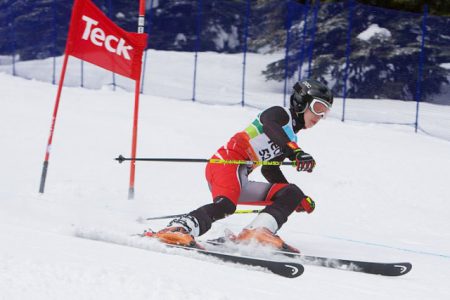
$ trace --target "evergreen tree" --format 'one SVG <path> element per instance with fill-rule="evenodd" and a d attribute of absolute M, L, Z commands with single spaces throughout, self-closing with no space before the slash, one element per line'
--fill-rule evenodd
<path fill-rule="evenodd" d="M 384 98 L 414 100 L 418 71 L 421 36 L 422 15 L 406 13 L 369 6 L 357 5 L 353 17 L 353 22 L 348 84 L 348 96 L 358 98 Z M 320 10 L 318 19 L 313 58 L 312 76 L 327 82 L 337 95 L 342 95 L 344 70 L 346 59 L 345 53 L 347 45 L 346 40 L 348 25 L 348 11 L 343 3 L 324 4 Z M 439 65 L 450 61 L 450 45 L 447 41 L 450 37 L 450 20 L 442 17 L 429 17 L 427 24 L 427 34 L 424 63 L 422 99 L 433 100 L 432 94 L 438 94 L 443 84 L 448 84 L 449 71 Z M 284 80 L 284 60 L 280 60 L 269 65 L 264 73 L 267 79 Z M 375 23 L 386 30 L 387 35 L 375 34 L 368 40 L 361 39 L 357 36 Z M 290 67 L 287 74 L 294 78 L 299 62 L 298 50 L 290 55 Z M 293 43 L 292 49 L 301 49 L 300 40 Z M 310 42 L 309 38 L 306 43 Z"/>

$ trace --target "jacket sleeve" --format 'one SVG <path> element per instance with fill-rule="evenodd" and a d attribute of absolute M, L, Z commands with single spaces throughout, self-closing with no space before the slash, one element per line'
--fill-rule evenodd
<path fill-rule="evenodd" d="M 269 108 L 262 113 L 260 117 L 260 120 L 263 126 L 263 131 L 269 138 L 273 142 L 281 148 L 284 153 L 287 149 L 287 143 L 291 141 L 283 129 L 283 126 L 289 123 L 290 118 L 288 114 L 282 107 L 278 106 L 274 106 Z"/>

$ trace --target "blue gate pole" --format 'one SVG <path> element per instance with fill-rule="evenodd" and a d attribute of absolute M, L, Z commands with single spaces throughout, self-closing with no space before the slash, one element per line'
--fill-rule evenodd
<path fill-rule="evenodd" d="M 56 16 L 56 0 L 53 0 L 52 3 L 52 16 L 53 36 L 53 54 L 52 52 L 53 60 L 53 65 L 52 80 L 52 84 L 55 85 L 56 79 L 55 80 L 56 66 L 56 46 L 57 34 L 57 30 L 56 25 L 57 27 Z"/>
<path fill-rule="evenodd" d="M 11 48 L 12 68 L 12 75 L 15 76 L 16 76 L 15 56 L 16 50 L 16 42 L 14 22 L 14 17 L 13 12 L 11 6 L 8 6 L 9 10 L 9 24 L 11 35 L 11 44 L 10 42 Z"/>
<path fill-rule="evenodd" d="M 241 106 L 243 107 L 245 104 L 245 84 L 246 64 L 247 49 L 248 31 L 249 27 L 250 9 L 251 9 L 250 4 L 250 0 L 247 0 L 246 15 L 244 27 L 244 36 L 243 57 L 243 66 L 242 85 L 242 89 Z"/>
<path fill-rule="evenodd" d="M 194 101 L 195 103 L 196 97 L 196 83 L 197 71 L 198 53 L 200 46 L 201 23 L 202 4 L 202 0 L 198 0 L 197 17 L 197 26 L 196 31 L 197 39 L 195 45 L 195 50 L 194 67 L 193 88 L 193 92 L 192 101 Z"/>
<path fill-rule="evenodd" d="M 110 18 L 113 22 L 112 4 L 112 1 L 110 0 L 108 0 L 108 14 L 109 20 Z M 116 73 L 112 72 L 112 81 L 113 91 L 117 90 L 116 89 L 116 79 L 115 74 Z"/>
<path fill-rule="evenodd" d="M 80 75 L 80 86 L 83 87 L 84 87 L 84 61 L 82 60 L 80 60 L 80 72 L 81 70 Z"/>
<path fill-rule="evenodd" d="M 82 60 L 80 60 L 80 87 L 84 88 L 84 61 Z"/>
<path fill-rule="evenodd" d="M 312 60 L 314 45 L 315 36 L 316 30 L 317 21 L 318 11 L 320 7 L 320 0 L 319 0 L 315 3 L 314 7 L 314 11 L 313 22 L 311 30 L 311 38 L 309 46 L 308 55 L 309 53 L 308 72 L 308 77 L 309 79 L 312 75 L 311 72 Z"/>
<path fill-rule="evenodd" d="M 424 56 L 424 49 L 426 33 L 426 22 L 428 11 L 428 6 L 425 4 L 423 9 L 422 30 L 421 49 L 419 57 L 418 75 L 417 80 L 416 87 L 416 91 L 415 95 L 416 99 L 416 110 L 415 129 L 416 134 L 418 130 L 419 108 L 419 104 L 421 100 L 421 88 L 423 72 Z"/>
<path fill-rule="evenodd" d="M 348 75 L 349 63 L 351 51 L 351 42 L 352 22 L 352 18 L 354 7 L 354 2 L 353 0 L 349 0 L 348 25 L 347 37 L 346 58 L 346 63 L 344 73 L 344 77 L 343 82 L 344 80 L 343 95 L 343 106 L 342 117 L 341 121 L 344 122 L 345 120 L 345 110 L 346 106 L 347 90 L 347 85 Z"/>
<path fill-rule="evenodd" d="M 299 53 L 300 55 L 299 60 L 298 73 L 299 71 L 298 78 L 299 82 L 302 78 L 302 66 L 304 61 L 306 36 L 307 32 L 307 19 L 309 11 L 309 0 L 305 1 L 305 6 L 304 6 L 302 11 L 304 15 L 302 36 L 301 39 L 301 49 Z"/>
<path fill-rule="evenodd" d="M 286 34 L 285 55 L 285 60 L 284 81 L 284 88 L 283 107 L 287 107 L 286 106 L 287 86 L 288 76 L 289 54 L 290 40 L 290 33 L 292 22 L 292 18 L 291 14 L 292 8 L 291 0 L 287 0 L 286 3 L 287 8 L 286 21 Z"/>
<path fill-rule="evenodd" d="M 148 37 L 146 50 L 144 56 L 143 67 L 141 81 L 141 87 L 140 92 L 142 95 L 144 91 L 144 87 L 146 68 L 147 58 L 147 54 L 149 47 L 150 41 L 150 37 L 149 39 Z M 151 24 L 153 8 L 153 0 L 151 0 L 150 5 L 150 9 L 148 13 L 147 24 L 147 32 L 148 36 L 150 36 L 151 28 Z"/>

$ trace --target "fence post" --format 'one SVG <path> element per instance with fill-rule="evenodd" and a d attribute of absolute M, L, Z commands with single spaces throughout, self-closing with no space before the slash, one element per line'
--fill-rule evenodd
<path fill-rule="evenodd" d="M 299 60 L 298 73 L 299 71 L 298 78 L 299 82 L 302 78 L 302 66 L 304 61 L 306 36 L 307 32 L 307 19 L 309 11 L 309 6 L 310 0 L 306 0 L 305 5 L 303 8 L 302 13 L 304 14 L 303 27 L 302 35 L 301 40 L 301 49 L 299 53 Z"/>
<path fill-rule="evenodd" d="M 9 10 L 9 24 L 11 36 L 11 41 L 10 46 L 11 44 L 12 71 L 12 75 L 15 76 L 16 76 L 15 58 L 16 52 L 16 42 L 15 33 L 14 28 L 15 30 L 14 23 L 14 18 L 13 11 L 11 7 L 11 5 L 8 6 Z"/>
<path fill-rule="evenodd" d="M 315 35 L 316 31 L 316 27 L 317 21 L 318 11 L 320 7 L 320 0 L 317 0 L 317 1 L 314 6 L 314 11 L 313 22 L 311 30 L 311 38 L 309 46 L 308 55 L 309 53 L 308 72 L 308 77 L 309 79 L 312 75 L 311 72 L 312 60 L 314 45 Z"/>
<path fill-rule="evenodd" d="M 108 0 L 108 16 L 110 20 L 115 21 L 113 20 L 112 5 L 112 1 L 110 0 Z M 116 89 L 116 79 L 115 74 L 116 73 L 112 72 L 112 81 L 113 91 L 117 90 Z"/>
<path fill-rule="evenodd" d="M 418 74 L 416 86 L 416 91 L 415 95 L 416 99 L 416 108 L 415 129 L 416 134 L 418 130 L 419 108 L 419 104 L 421 100 L 421 86 L 423 73 L 424 55 L 425 48 L 424 47 L 425 43 L 426 31 L 426 22 L 428 11 L 428 7 L 426 3 L 423 8 L 422 30 L 421 48 L 419 57 Z"/>
<path fill-rule="evenodd" d="M 192 101 L 194 101 L 195 103 L 196 97 L 196 83 L 197 71 L 198 53 L 200 46 L 201 23 L 202 4 L 202 0 L 198 0 L 197 5 L 198 5 L 197 10 L 197 20 L 196 33 L 197 37 L 195 45 L 194 69 L 193 84 L 193 92 Z"/>
<path fill-rule="evenodd" d="M 52 16 L 53 36 L 53 54 L 52 52 L 53 58 L 53 63 L 52 80 L 52 84 L 55 85 L 56 79 L 56 74 L 55 76 L 56 70 L 56 46 L 57 34 L 57 30 L 56 25 L 57 27 L 56 16 L 56 0 L 53 0 L 52 3 Z"/>
<path fill-rule="evenodd" d="M 151 28 L 152 15 L 153 9 L 153 0 L 151 0 L 150 5 L 150 9 L 148 13 L 147 24 L 147 33 L 149 36 L 148 40 L 147 41 L 147 45 L 146 50 L 144 54 L 144 60 L 143 64 L 142 77 L 141 88 L 140 93 L 143 94 L 144 90 L 145 75 L 146 71 L 147 55 L 149 47 L 150 40 L 151 40 L 150 36 Z"/>
<path fill-rule="evenodd" d="M 80 75 L 81 76 L 80 81 L 80 85 L 83 89 L 84 85 L 84 65 L 83 60 L 81 60 L 80 67 L 81 70 Z"/>
<path fill-rule="evenodd" d="M 244 28 L 244 36 L 243 57 L 243 66 L 242 85 L 242 89 L 241 106 L 243 107 L 245 104 L 245 84 L 246 64 L 247 49 L 248 31 L 249 25 L 250 11 L 251 7 L 250 6 L 250 0 L 247 0 L 246 13 Z"/>
<path fill-rule="evenodd" d="M 286 106 L 287 86 L 288 76 L 289 54 L 290 40 L 290 32 L 292 24 L 292 13 L 291 15 L 292 7 L 291 0 L 287 0 L 286 3 L 287 8 L 286 19 L 286 34 L 285 55 L 285 60 L 284 81 L 284 92 L 283 103 L 283 107 L 287 107 Z"/>
<path fill-rule="evenodd" d="M 80 87 L 82 87 L 83 89 L 84 85 L 84 61 L 82 60 L 80 60 L 80 78 L 81 76 L 80 81 Z"/>
<path fill-rule="evenodd" d="M 347 37 L 346 58 L 346 63 L 344 73 L 344 77 L 343 82 L 344 80 L 343 95 L 343 106 L 342 117 L 341 121 L 344 122 L 345 120 L 345 112 L 347 93 L 347 86 L 348 74 L 349 64 L 351 49 L 351 41 L 352 21 L 352 17 L 354 8 L 354 4 L 353 0 L 349 0 L 348 25 Z"/>

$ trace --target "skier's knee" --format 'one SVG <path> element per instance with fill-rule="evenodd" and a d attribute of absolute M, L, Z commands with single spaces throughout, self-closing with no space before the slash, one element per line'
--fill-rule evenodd
<path fill-rule="evenodd" d="M 293 184 L 289 184 L 277 192 L 272 198 L 273 204 L 266 207 L 263 211 L 270 214 L 274 217 L 278 224 L 279 229 L 287 220 L 289 215 L 297 208 L 301 201 L 304 197 L 304 194 L 301 189 L 297 186 Z"/>
<path fill-rule="evenodd" d="M 287 208 L 291 212 L 293 212 L 298 205 L 299 205 L 301 201 L 305 196 L 303 192 L 297 185 L 293 184 L 288 184 L 287 186 L 282 189 L 274 195 L 273 200 L 274 202 L 278 202 Z"/>

